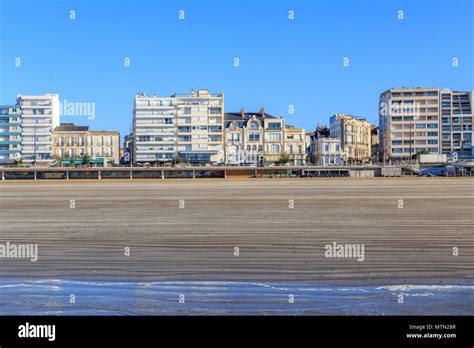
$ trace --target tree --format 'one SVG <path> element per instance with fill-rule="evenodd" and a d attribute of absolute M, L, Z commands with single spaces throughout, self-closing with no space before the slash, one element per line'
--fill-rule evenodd
<path fill-rule="evenodd" d="M 23 162 L 23 158 L 19 157 L 21 158 L 16 158 L 15 161 L 15 165 L 18 166 L 22 166 Z"/>
<path fill-rule="evenodd" d="M 174 157 L 172 160 L 172 164 L 175 165 L 179 164 L 183 162 L 182 158 L 178 156 L 179 157 Z"/>
<path fill-rule="evenodd" d="M 282 152 L 278 161 L 277 162 L 278 165 L 284 165 L 288 164 L 291 160 L 290 156 L 286 152 Z"/>
<path fill-rule="evenodd" d="M 90 155 L 86 153 L 86 155 L 85 153 L 82 159 L 83 164 L 87 165 L 89 164 L 91 159 Z"/>

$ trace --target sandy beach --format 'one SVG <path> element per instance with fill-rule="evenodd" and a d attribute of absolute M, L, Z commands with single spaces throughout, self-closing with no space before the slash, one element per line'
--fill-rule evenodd
<path fill-rule="evenodd" d="M 132 181 L 5 181 L 0 183 L 0 243 L 38 244 L 38 260 L 0 258 L 0 278 L 5 279 L 77 279 L 149 281 L 181 280 L 192 281 L 261 281 L 324 284 L 442 284 L 474 281 L 474 178 L 412 178 L 331 179 L 169 180 Z M 325 246 L 334 242 L 364 245 L 365 255 L 362 263 L 354 258 L 329 258 L 325 256 Z"/>

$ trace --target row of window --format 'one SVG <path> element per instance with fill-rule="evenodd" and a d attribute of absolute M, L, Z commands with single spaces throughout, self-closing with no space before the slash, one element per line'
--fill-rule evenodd
<path fill-rule="evenodd" d="M 408 145 L 412 144 L 419 145 L 423 145 L 427 144 L 432 145 L 436 145 L 438 144 L 438 140 L 436 139 L 431 139 L 427 140 L 402 140 L 394 140 L 391 142 L 393 146 L 394 145 Z"/>
<path fill-rule="evenodd" d="M 394 97 L 407 96 L 437 96 L 439 92 L 435 91 L 425 91 L 423 92 L 394 92 L 390 94 Z"/>
<path fill-rule="evenodd" d="M 103 148 L 98 148 L 94 153 L 94 149 L 91 147 L 87 149 L 87 153 L 89 156 L 104 157 L 112 157 L 114 156 L 113 147 Z M 65 149 L 61 148 L 57 150 L 60 157 L 65 157 L 66 155 L 69 157 L 76 157 L 76 156 L 80 157 L 84 156 L 85 152 L 84 153 L 84 148 L 74 149 Z"/>
<path fill-rule="evenodd" d="M 85 141 L 85 137 L 58 137 L 56 141 L 56 145 L 63 146 L 63 145 L 70 146 L 83 146 Z M 87 145 L 108 146 L 112 145 L 113 143 L 113 137 L 111 136 L 98 136 L 94 137 L 92 136 L 88 136 L 87 139 Z M 94 139 L 96 139 L 97 140 L 95 144 L 94 143 Z"/>
<path fill-rule="evenodd" d="M 438 148 L 397 148 L 393 148 L 392 151 L 392 153 L 410 153 L 425 152 L 433 152 L 437 153 L 438 152 Z"/>
<path fill-rule="evenodd" d="M 432 137 L 434 136 L 438 136 L 438 132 L 398 132 L 394 132 L 390 134 L 393 137 L 408 137 L 413 136 L 417 137 L 428 136 Z"/>

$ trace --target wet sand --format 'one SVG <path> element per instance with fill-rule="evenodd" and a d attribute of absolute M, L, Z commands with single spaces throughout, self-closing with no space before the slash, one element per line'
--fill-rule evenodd
<path fill-rule="evenodd" d="M 38 244 L 39 258 L 37 262 L 21 259 L 0 259 L 0 279 L 81 279 L 147 281 L 185 280 L 190 281 L 246 281 L 327 284 L 434 284 L 467 283 L 474 281 L 474 178 L 412 178 L 331 179 L 170 180 L 118 181 L 0 181 L 0 242 Z M 334 243 L 364 244 L 365 249 L 364 262 L 359 262 L 354 258 L 325 258 L 325 245 Z M 453 256 L 453 247 L 459 248 L 459 256 Z M 130 248 L 130 256 L 125 256 L 125 248 Z M 239 256 L 235 256 L 235 247 L 239 247 Z M 294 207 L 290 208 L 289 200 L 294 200 Z M 403 200 L 403 208 L 399 208 L 399 200 Z M 76 207 L 71 208 L 71 199 Z"/>

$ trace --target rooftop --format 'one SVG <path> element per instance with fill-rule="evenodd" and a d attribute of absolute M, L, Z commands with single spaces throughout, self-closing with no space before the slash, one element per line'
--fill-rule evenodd
<path fill-rule="evenodd" d="M 73 123 L 61 123 L 59 127 L 58 125 L 54 130 L 56 132 L 66 132 L 64 131 L 73 132 L 80 132 L 87 131 L 89 130 L 89 126 L 78 126 Z"/>

